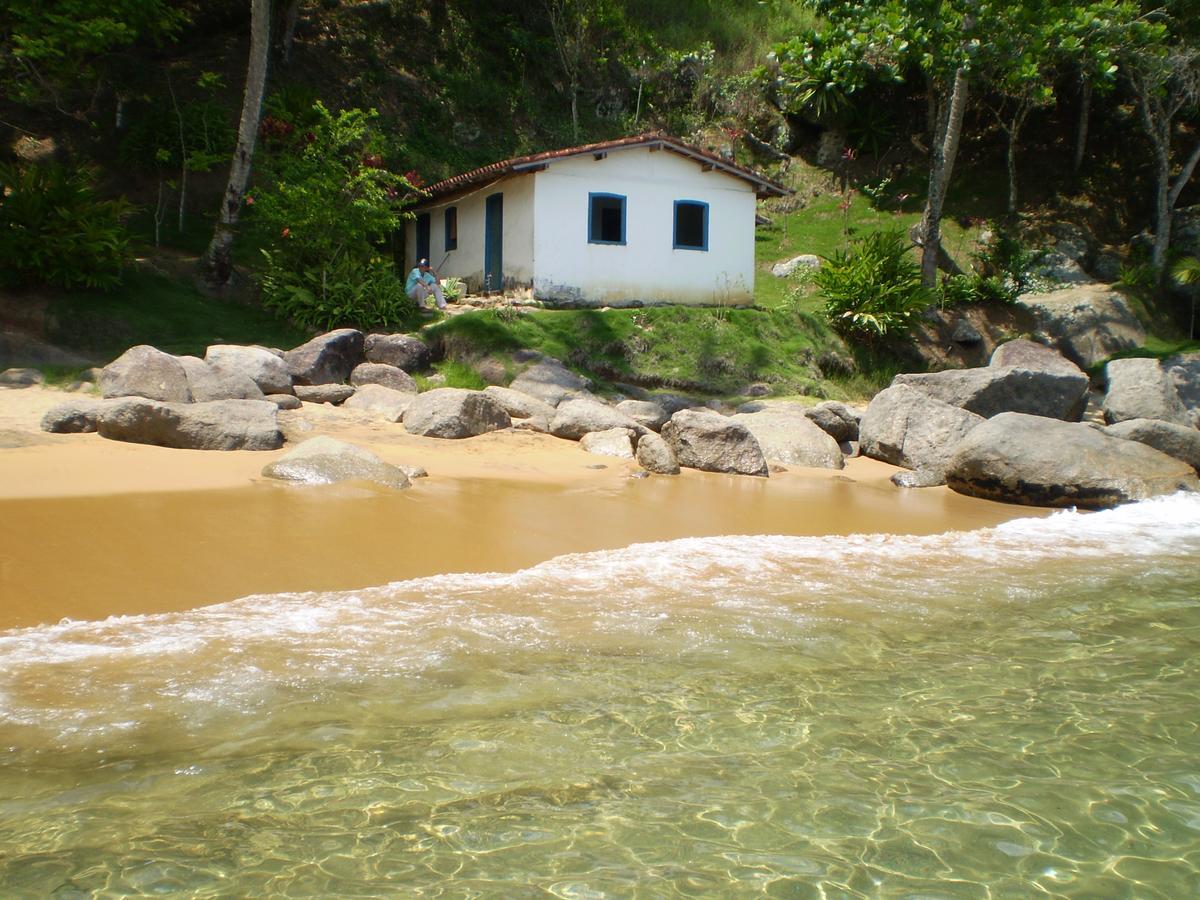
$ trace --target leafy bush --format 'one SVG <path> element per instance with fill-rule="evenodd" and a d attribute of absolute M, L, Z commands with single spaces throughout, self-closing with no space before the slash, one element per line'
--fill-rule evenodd
<path fill-rule="evenodd" d="M 342 326 L 354 325 L 402 328 L 412 323 L 418 315 L 416 305 L 405 293 L 403 283 L 396 275 L 391 263 L 380 258 L 371 259 L 365 265 L 352 257 L 344 255 L 328 265 L 292 270 L 270 251 L 262 250 L 267 266 L 261 278 L 263 305 L 302 326 L 326 330 Z"/>
<path fill-rule="evenodd" d="M 1033 286 L 1036 278 L 1032 271 L 1044 258 L 1045 252 L 1030 249 L 1010 230 L 993 223 L 988 230 L 990 235 L 975 255 L 975 266 L 980 275 L 986 278 L 998 277 L 1014 297 Z"/>
<path fill-rule="evenodd" d="M 825 313 L 834 329 L 847 334 L 857 334 L 869 337 L 882 337 L 907 328 L 914 317 L 932 302 L 931 293 L 922 286 L 919 267 L 908 254 L 911 245 L 900 231 L 880 231 L 852 240 L 849 250 L 834 252 L 814 274 L 813 279 L 825 300 Z"/>
<path fill-rule="evenodd" d="M 88 170 L 72 169 L 54 163 L 20 166 L 0 165 L 0 280 L 11 285 L 43 284 L 58 287 L 111 288 L 120 282 L 122 268 L 128 257 L 128 235 L 123 223 L 133 208 L 124 200 L 104 200 L 97 197 Z"/>
<path fill-rule="evenodd" d="M 445 279 L 442 284 L 444 298 L 449 302 L 457 301 L 463 295 L 464 289 L 464 283 L 462 279 L 452 276 Z"/>
<path fill-rule="evenodd" d="M 943 279 L 938 286 L 938 301 L 941 308 L 984 302 L 1009 303 L 1016 301 L 1017 293 L 1012 282 L 998 275 L 983 275 L 975 273 L 949 276 Z"/>

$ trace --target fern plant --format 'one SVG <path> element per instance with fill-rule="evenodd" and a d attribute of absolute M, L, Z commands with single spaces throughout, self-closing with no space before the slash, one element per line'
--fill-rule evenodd
<path fill-rule="evenodd" d="M 911 245 L 900 231 L 880 231 L 853 240 L 848 250 L 834 252 L 812 276 L 825 301 L 825 313 L 832 327 L 844 334 L 879 338 L 907 329 L 915 316 L 932 303 L 932 295 L 921 283 L 920 268 L 909 254 Z"/>

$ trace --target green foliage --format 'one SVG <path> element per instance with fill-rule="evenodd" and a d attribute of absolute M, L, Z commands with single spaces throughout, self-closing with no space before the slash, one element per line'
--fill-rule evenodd
<path fill-rule="evenodd" d="M 901 231 L 878 231 L 853 240 L 848 251 L 837 251 L 824 262 L 813 277 L 825 301 L 825 312 L 832 326 L 841 333 L 871 337 L 882 337 L 905 330 L 917 314 L 932 302 L 930 294 L 921 284 L 920 270 L 909 254 L 911 246 Z"/>
<path fill-rule="evenodd" d="M 119 282 L 128 254 L 128 235 L 123 222 L 132 210 L 126 201 L 98 199 L 88 169 L 69 169 L 56 163 L 22 166 L 0 165 L 0 281 L 16 285 L 40 284 L 61 287 L 111 288 Z"/>
<path fill-rule="evenodd" d="M 464 291 L 465 285 L 462 279 L 452 276 L 445 279 L 442 283 L 443 295 L 448 302 L 453 302 L 459 299 L 463 295 Z"/>
<path fill-rule="evenodd" d="M 435 365 L 435 369 L 445 377 L 445 386 L 470 390 L 482 390 L 487 387 L 487 382 L 468 363 L 456 360 L 446 360 Z"/>
<path fill-rule="evenodd" d="M 988 229 L 990 234 L 975 255 L 975 268 L 984 279 L 999 278 L 1005 288 L 1014 298 L 1035 284 L 1033 270 L 1045 255 L 1044 251 L 1036 251 L 1026 246 L 1012 230 L 993 222 Z"/>
<path fill-rule="evenodd" d="M 265 306 L 298 325 L 325 330 L 345 326 L 382 327 L 403 327 L 417 320 L 417 307 L 404 291 L 404 285 L 390 262 L 377 257 L 364 263 L 355 257 L 343 255 L 324 265 L 313 265 L 301 270 L 292 270 L 269 251 L 261 250 L 267 264 L 261 277 L 262 299 Z"/>
<path fill-rule="evenodd" d="M 1191 286 L 1200 284 L 1200 257 L 1194 256 L 1184 256 L 1174 262 L 1170 269 L 1171 277 L 1179 284 Z"/>
<path fill-rule="evenodd" d="M 1010 303 L 1015 301 L 1017 293 L 1011 282 L 998 275 L 987 276 L 977 273 L 948 276 L 942 279 L 937 288 L 938 303 L 942 308 L 975 303 Z"/>
<path fill-rule="evenodd" d="M 170 98 L 160 97 L 132 122 L 118 150 L 118 157 L 122 163 L 140 168 L 150 168 L 160 165 L 178 169 L 185 165 L 191 172 L 208 172 L 221 163 L 227 164 L 236 140 L 236 133 L 229 119 L 229 111 L 217 100 L 208 98 L 181 103 L 177 111 L 172 108 Z"/>

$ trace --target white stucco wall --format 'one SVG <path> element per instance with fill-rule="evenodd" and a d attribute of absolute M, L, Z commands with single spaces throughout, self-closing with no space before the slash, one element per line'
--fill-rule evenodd
<path fill-rule="evenodd" d="M 756 195 L 752 184 L 715 170 L 705 172 L 697 162 L 664 150 L 653 152 L 643 147 L 610 151 L 605 159 L 596 160 L 590 155 L 553 161 L 546 169 L 535 174 L 533 246 L 535 296 L 542 299 L 601 305 L 627 305 L 635 301 L 689 304 L 747 304 L 753 302 Z M 626 243 L 620 246 L 588 243 L 589 196 L 593 192 L 626 196 Z M 673 249 L 675 200 L 691 200 L 709 203 L 708 250 Z"/>

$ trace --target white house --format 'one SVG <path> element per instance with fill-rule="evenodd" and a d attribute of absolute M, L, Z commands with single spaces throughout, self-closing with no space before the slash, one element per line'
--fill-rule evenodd
<path fill-rule="evenodd" d="M 753 298 L 756 198 L 789 194 L 790 190 L 728 160 L 658 133 L 535 154 L 488 165 L 432 185 L 406 229 L 405 249 L 407 264 L 426 257 L 441 275 L 463 278 L 472 292 L 530 288 L 535 298 L 563 305 L 750 304 Z"/>

